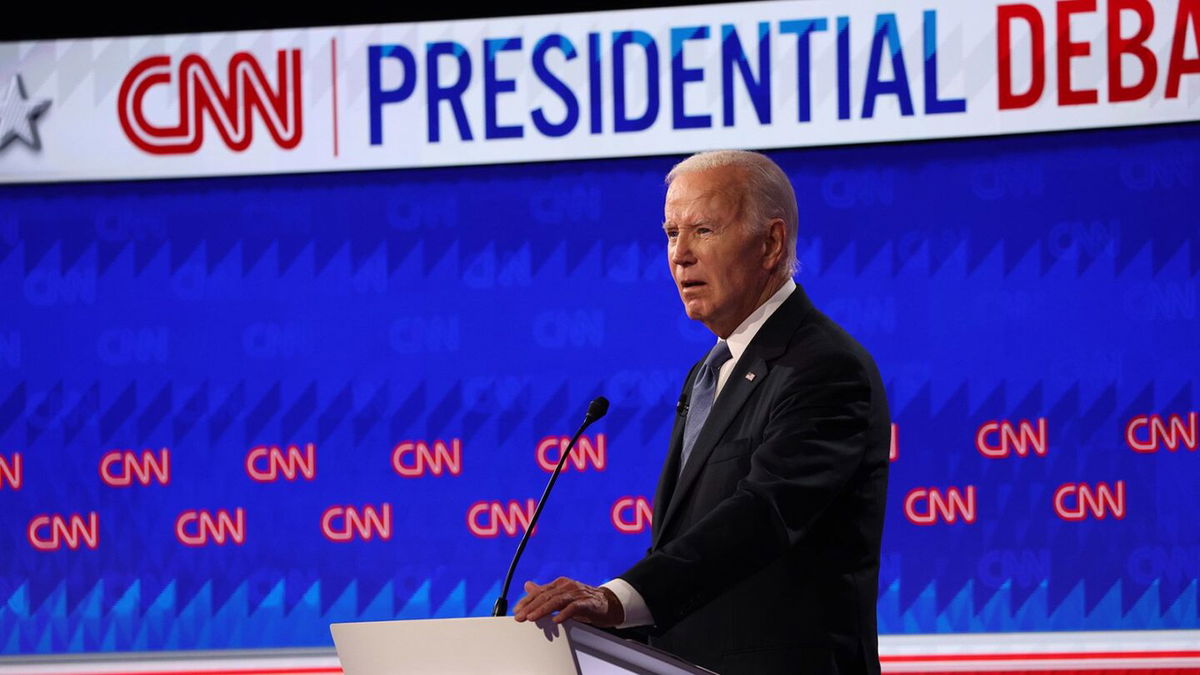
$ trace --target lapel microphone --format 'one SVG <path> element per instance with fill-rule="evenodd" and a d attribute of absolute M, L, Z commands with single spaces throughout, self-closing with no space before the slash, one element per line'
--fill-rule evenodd
<path fill-rule="evenodd" d="M 686 417 L 689 409 L 689 397 L 685 392 L 677 402 L 676 411 L 678 416 L 682 417 Z"/>
<path fill-rule="evenodd" d="M 571 439 L 567 448 L 563 451 L 520 541 L 513 559 L 507 572 L 500 594 L 493 607 L 493 617 L 506 616 L 508 608 L 507 594 L 518 562 L 534 529 L 551 491 L 571 451 L 586 428 L 606 414 L 609 407 L 609 401 L 602 396 L 591 400 L 583 422 Z"/>

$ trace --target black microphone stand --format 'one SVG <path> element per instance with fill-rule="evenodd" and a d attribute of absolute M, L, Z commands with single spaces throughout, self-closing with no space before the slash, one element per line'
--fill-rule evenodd
<path fill-rule="evenodd" d="M 610 405 L 605 397 L 598 397 L 590 403 L 583 423 L 575 433 L 568 446 L 562 453 L 556 466 L 535 509 L 534 513 L 518 545 L 516 552 L 508 570 L 499 596 L 493 608 L 493 617 L 506 616 L 508 609 L 507 594 L 518 562 L 534 529 L 551 491 L 566 461 L 580 436 L 591 424 L 605 415 Z"/>

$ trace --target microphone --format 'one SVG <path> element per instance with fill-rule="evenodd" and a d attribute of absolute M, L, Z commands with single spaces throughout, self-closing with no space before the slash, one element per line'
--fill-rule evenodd
<path fill-rule="evenodd" d="M 609 402 L 606 398 L 601 396 L 592 400 L 589 404 L 584 423 L 580 430 L 580 433 L 587 426 L 603 417 L 607 414 L 609 407 Z"/>
<path fill-rule="evenodd" d="M 683 393 L 677 402 L 676 411 L 678 416 L 685 418 L 689 410 L 689 394 Z"/>
<path fill-rule="evenodd" d="M 557 464 L 536 507 L 533 515 L 518 545 L 516 552 L 508 570 L 499 596 L 493 608 L 493 617 L 506 616 L 508 609 L 507 594 L 518 562 L 534 529 L 551 491 L 571 451 L 586 428 L 606 414 L 609 407 L 609 401 L 602 396 L 591 400 L 583 422 L 572 438 L 567 448 L 563 451 Z"/>

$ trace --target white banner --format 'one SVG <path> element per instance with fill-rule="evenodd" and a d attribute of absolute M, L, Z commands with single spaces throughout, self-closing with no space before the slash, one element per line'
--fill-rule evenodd
<path fill-rule="evenodd" d="M 1007 2 L 932 0 L 924 3 L 808 0 L 406 24 L 0 44 L 0 182 L 131 179 L 374 169 L 687 153 L 719 147 L 774 148 L 989 135 L 1200 120 L 1200 0 L 1094 0 Z"/>

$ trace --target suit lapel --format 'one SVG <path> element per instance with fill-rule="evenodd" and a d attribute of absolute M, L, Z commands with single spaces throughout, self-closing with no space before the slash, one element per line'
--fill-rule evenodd
<path fill-rule="evenodd" d="M 725 385 L 720 392 L 697 438 L 688 460 L 673 489 L 661 524 L 655 528 L 655 544 L 670 522 L 680 509 L 685 497 L 698 477 L 704 464 L 715 446 L 753 391 L 763 380 L 768 370 L 765 362 L 760 357 L 748 358 L 750 354 L 748 349 L 734 369 Z M 679 449 L 676 443 L 672 443 L 673 459 L 665 474 L 674 474 L 678 473 Z M 753 378 L 747 378 L 747 374 L 753 374 Z M 682 433 L 678 443 L 682 445 Z"/>
<path fill-rule="evenodd" d="M 803 290 L 799 286 L 767 321 L 756 335 L 737 363 L 719 394 L 698 436 L 688 461 L 681 475 L 678 470 L 679 457 L 681 453 L 683 422 L 677 418 L 673 432 L 667 464 L 661 477 L 656 495 L 654 511 L 652 547 L 657 547 L 670 522 L 677 516 L 713 449 L 740 412 L 753 392 L 766 378 L 770 370 L 770 363 L 785 351 L 789 340 L 812 307 Z M 694 366 L 684 390 L 689 392 L 696 369 Z M 665 511 L 660 504 L 665 498 L 667 502 Z"/>
<path fill-rule="evenodd" d="M 657 542 L 666 511 L 675 487 L 678 474 L 682 443 L 686 419 L 686 408 L 681 412 L 680 407 L 686 405 L 700 362 L 692 367 L 685 381 L 677 408 L 677 413 L 670 440 L 666 460 L 656 489 L 653 507 L 652 530 L 652 542 Z"/>

